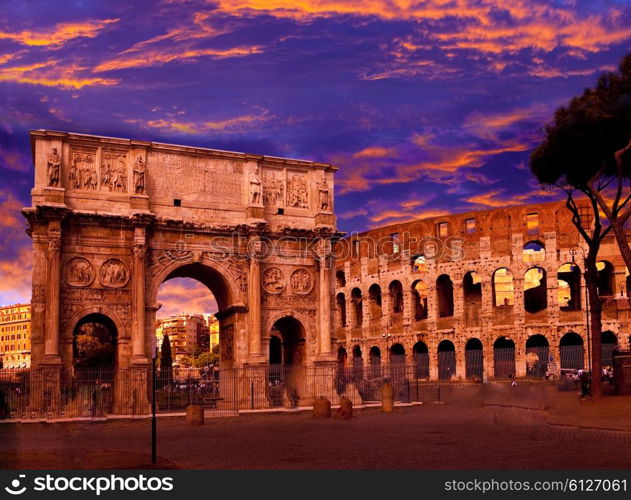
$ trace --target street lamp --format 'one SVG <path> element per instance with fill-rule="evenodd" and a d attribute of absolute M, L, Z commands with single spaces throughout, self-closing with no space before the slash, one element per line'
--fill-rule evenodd
<path fill-rule="evenodd" d="M 585 299 L 586 321 L 587 349 L 588 347 L 588 366 L 591 375 L 592 369 L 591 344 L 590 332 L 589 309 L 590 306 L 589 301 L 589 296 L 588 291 L 587 284 L 586 282 L 585 289 Z M 579 253 L 582 257 L 584 263 L 586 258 L 585 252 L 583 248 L 579 246 L 574 246 L 569 251 L 572 258 L 572 264 L 576 266 L 575 257 Z M 586 269 L 583 269 L 583 276 L 585 280 Z"/>

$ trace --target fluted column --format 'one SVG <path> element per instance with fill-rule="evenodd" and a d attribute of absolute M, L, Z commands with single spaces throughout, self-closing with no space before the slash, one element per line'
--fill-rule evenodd
<path fill-rule="evenodd" d="M 320 355 L 322 359 L 332 359 L 331 346 L 331 249 L 329 240 L 322 240 L 320 244 L 319 260 L 320 308 Z"/>
<path fill-rule="evenodd" d="M 148 363 L 148 358 L 145 346 L 145 299 L 146 237 L 144 226 L 135 226 L 134 231 L 133 266 L 132 289 L 132 307 L 133 311 L 132 320 L 132 362 L 135 364 L 144 364 Z M 155 353 L 150 353 L 151 358 Z"/>
<path fill-rule="evenodd" d="M 249 273 L 248 302 L 249 351 L 250 357 L 249 362 L 252 363 L 264 361 L 261 346 L 261 290 L 260 267 L 260 261 L 262 250 L 262 245 L 259 237 L 253 237 L 248 246 L 250 254 Z"/>
<path fill-rule="evenodd" d="M 48 226 L 48 241 L 46 253 L 47 263 L 46 279 L 47 283 L 46 294 L 46 315 L 44 349 L 44 363 L 55 364 L 62 362 L 59 353 L 59 329 L 60 307 L 60 281 L 61 275 L 60 262 L 61 240 L 61 220 L 51 220 Z"/>

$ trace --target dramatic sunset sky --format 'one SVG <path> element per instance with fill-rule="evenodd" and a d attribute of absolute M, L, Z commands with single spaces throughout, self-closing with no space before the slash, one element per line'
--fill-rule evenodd
<path fill-rule="evenodd" d="M 27 130 L 41 128 L 144 139 L 331 162 L 340 166 L 336 183 L 336 208 L 340 230 L 359 230 L 428 215 L 553 199 L 554 193 L 540 191 L 527 170 L 527 157 L 554 109 L 595 81 L 599 73 L 612 69 L 631 48 L 631 0 L 345 0 L 69 1 L 3 1 L 0 22 L 0 304 L 30 300 L 30 244 L 19 208 L 28 205 L 33 174 Z M 178 282 L 167 292 L 178 295 Z"/>

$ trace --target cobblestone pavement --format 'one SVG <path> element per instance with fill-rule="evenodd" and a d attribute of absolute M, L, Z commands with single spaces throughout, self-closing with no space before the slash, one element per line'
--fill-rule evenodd
<path fill-rule="evenodd" d="M 158 420 L 159 452 L 163 465 L 183 468 L 216 469 L 412 469 L 416 468 L 519 469 L 631 468 L 631 433 L 547 425 L 537 411 L 496 408 L 461 408 L 449 405 L 430 405 L 401 409 L 392 414 L 370 411 L 358 412 L 351 421 L 329 420 L 313 420 L 310 414 L 267 415 L 208 419 L 203 427 L 186 426 L 183 418 Z M 0 425 L 0 461 L 3 468 L 59 468 L 140 467 L 147 463 L 150 441 L 150 420 L 99 423 Z"/>

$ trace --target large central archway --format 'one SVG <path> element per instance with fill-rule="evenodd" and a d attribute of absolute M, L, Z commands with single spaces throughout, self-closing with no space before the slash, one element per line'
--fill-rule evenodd
<path fill-rule="evenodd" d="M 219 351 L 220 367 L 229 368 L 242 361 L 247 354 L 247 346 L 245 337 L 238 338 L 239 324 L 243 324 L 243 319 L 234 305 L 235 287 L 228 272 L 222 269 L 221 265 L 213 261 L 203 260 L 201 262 L 175 263 L 163 272 L 154 282 L 151 292 L 151 296 L 156 307 L 148 313 L 149 318 L 147 322 L 146 341 L 150 343 L 155 332 L 151 330 L 151 323 L 155 328 L 157 312 L 161 306 L 158 300 L 158 293 L 161 286 L 179 278 L 187 278 L 197 281 L 207 288 L 215 299 L 217 306 L 215 316 L 219 321 Z M 179 302 L 186 305 L 186 297 L 182 297 Z"/>

